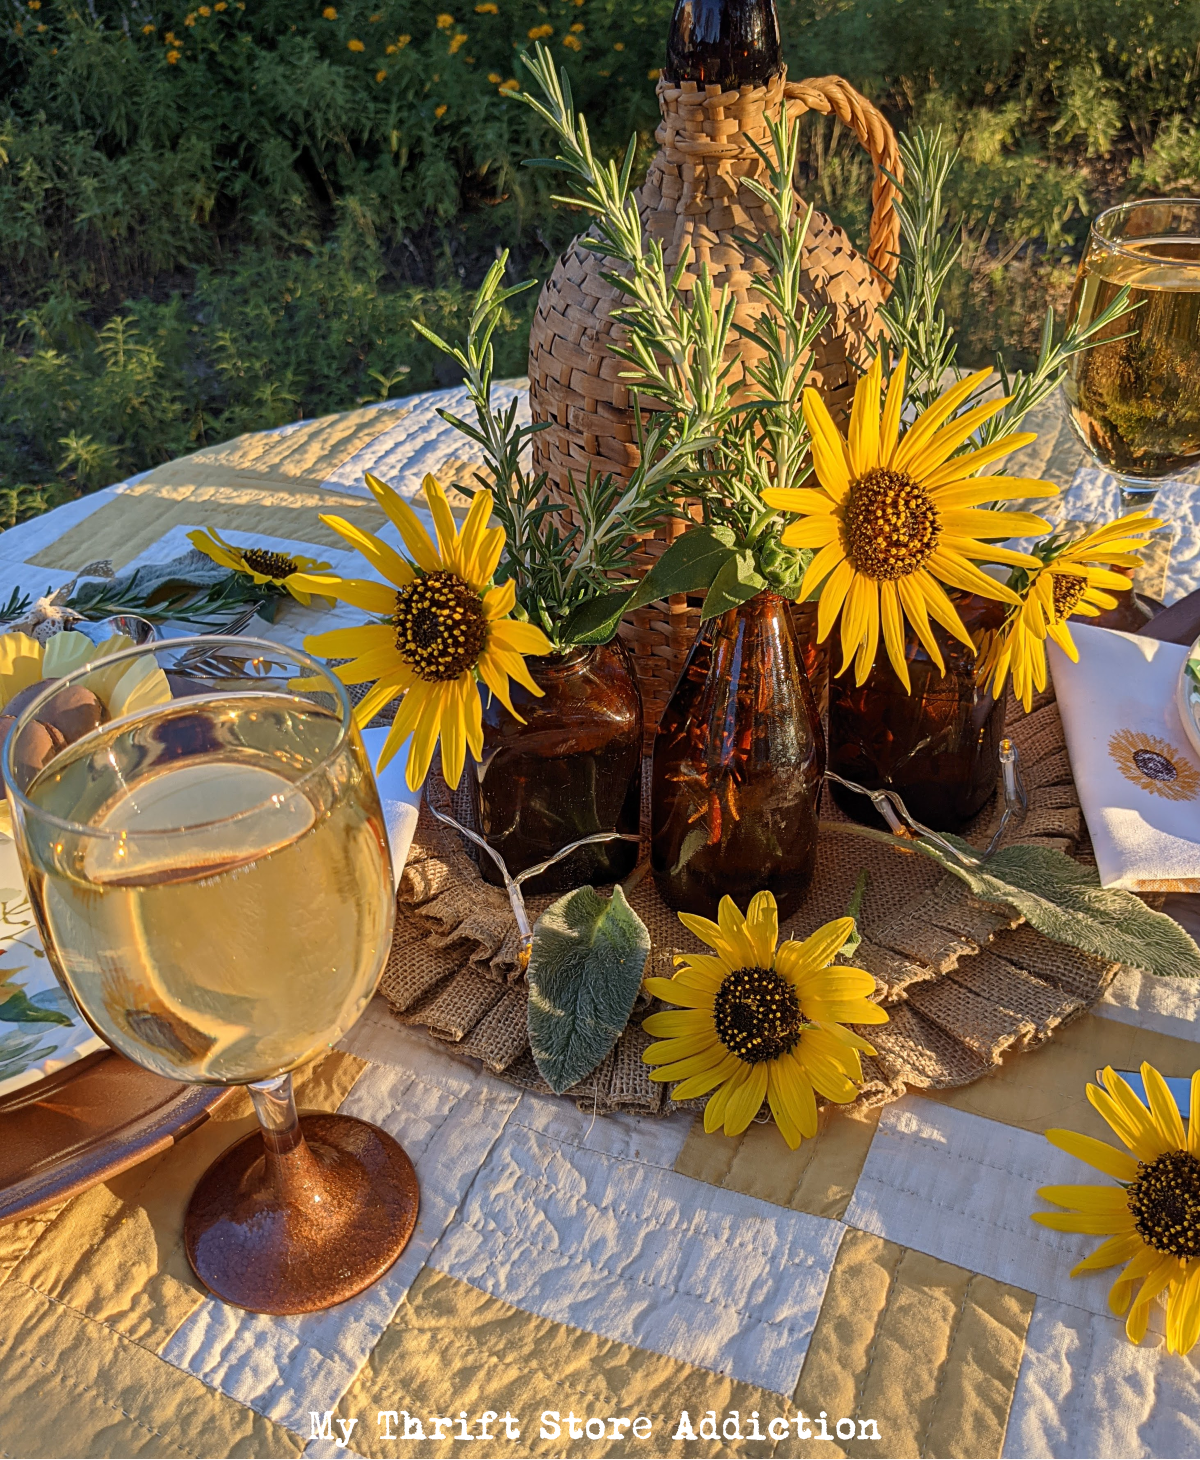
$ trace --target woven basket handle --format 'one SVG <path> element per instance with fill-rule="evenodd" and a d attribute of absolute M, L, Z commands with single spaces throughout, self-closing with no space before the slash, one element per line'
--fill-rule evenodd
<path fill-rule="evenodd" d="M 873 208 L 869 233 L 868 260 L 889 283 L 894 280 L 899 260 L 900 219 L 894 206 L 898 188 L 886 174 L 902 183 L 904 174 L 894 130 L 876 107 L 840 77 L 828 76 L 785 83 L 785 97 L 789 103 L 799 102 L 801 111 L 811 110 L 824 114 L 832 113 L 855 132 L 874 164 L 875 174 L 872 196 Z M 793 106 L 792 115 L 798 114 Z"/>

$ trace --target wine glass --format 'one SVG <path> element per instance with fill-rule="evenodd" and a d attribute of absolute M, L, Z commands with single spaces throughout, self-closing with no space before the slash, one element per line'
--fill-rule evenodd
<path fill-rule="evenodd" d="M 1200 463 L 1200 199 L 1152 199 L 1127 203 L 1105 210 L 1093 220 L 1071 300 L 1070 318 L 1084 328 L 1111 306 L 1122 287 L 1128 288 L 1131 311 L 1108 323 L 1096 334 L 1096 343 L 1071 358 L 1064 386 L 1074 429 L 1093 458 L 1118 479 L 1124 509 L 1148 507 L 1163 480 Z"/>
<path fill-rule="evenodd" d="M 294 1313 L 324 1308 L 360 1292 L 391 1265 L 412 1234 L 418 1206 L 417 1179 L 407 1155 L 388 1134 L 362 1121 L 337 1114 L 296 1115 L 290 1072 L 333 1045 L 358 1018 L 374 991 L 391 944 L 394 904 L 391 860 L 375 782 L 342 684 L 309 655 L 254 638 L 198 637 L 132 647 L 52 683 L 17 716 L 5 742 L 2 761 L 14 832 L 37 924 L 54 971 L 97 1033 L 128 1058 L 161 1076 L 193 1083 L 248 1086 L 261 1127 L 217 1158 L 193 1192 L 185 1223 L 185 1247 L 197 1276 L 218 1298 L 255 1312 Z M 63 746 L 38 719 L 67 703 L 90 705 L 99 725 Z"/>

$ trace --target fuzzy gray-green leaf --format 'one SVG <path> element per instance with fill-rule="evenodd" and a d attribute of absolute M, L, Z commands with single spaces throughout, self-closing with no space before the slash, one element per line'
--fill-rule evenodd
<path fill-rule="evenodd" d="M 533 1055 L 539 1071 L 557 1094 L 579 1082 L 602 1062 L 625 1028 L 638 993 L 650 947 L 649 933 L 617 885 L 610 900 L 602 897 L 589 885 L 562 896 L 541 915 L 534 927 L 532 954 L 527 976 L 529 984 L 528 1025 Z"/>

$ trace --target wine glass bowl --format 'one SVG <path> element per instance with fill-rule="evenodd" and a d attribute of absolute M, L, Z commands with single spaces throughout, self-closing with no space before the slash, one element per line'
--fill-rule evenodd
<path fill-rule="evenodd" d="M 263 1128 L 224 1153 L 200 1182 L 188 1212 L 184 1237 L 194 1269 L 217 1296 L 255 1311 L 294 1312 L 323 1307 L 359 1291 L 388 1267 L 410 1236 L 416 1213 L 416 1178 L 402 1149 L 386 1133 L 346 1116 L 296 1117 L 289 1073 L 331 1047 L 356 1020 L 374 991 L 390 946 L 394 909 L 392 867 L 378 793 L 343 685 L 307 654 L 254 639 L 200 637 L 142 645 L 84 667 L 26 706 L 4 744 L 3 769 L 34 915 L 54 971 L 96 1031 L 125 1056 L 165 1077 L 197 1083 L 248 1085 Z M 107 720 L 40 766 L 22 749 L 48 696 L 77 686 L 97 692 L 132 671 L 139 686 L 126 714 Z"/>
<path fill-rule="evenodd" d="M 1117 478 L 1124 507 L 1148 506 L 1163 480 L 1200 464 L 1200 199 L 1149 199 L 1123 204 L 1100 213 L 1093 221 L 1071 300 L 1069 315 L 1077 327 L 1085 327 L 1109 309 L 1125 287 L 1131 309 L 1099 330 L 1091 347 L 1071 357 L 1064 385 L 1072 426 L 1092 457 Z"/>

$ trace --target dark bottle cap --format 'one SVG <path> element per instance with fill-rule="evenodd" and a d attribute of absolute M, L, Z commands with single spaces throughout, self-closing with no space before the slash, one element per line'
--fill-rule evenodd
<path fill-rule="evenodd" d="M 729 91 L 745 85 L 764 85 L 782 72 L 781 50 L 775 0 L 676 0 L 668 35 L 665 76 L 673 82 L 693 81 L 700 85 L 718 85 Z"/>

